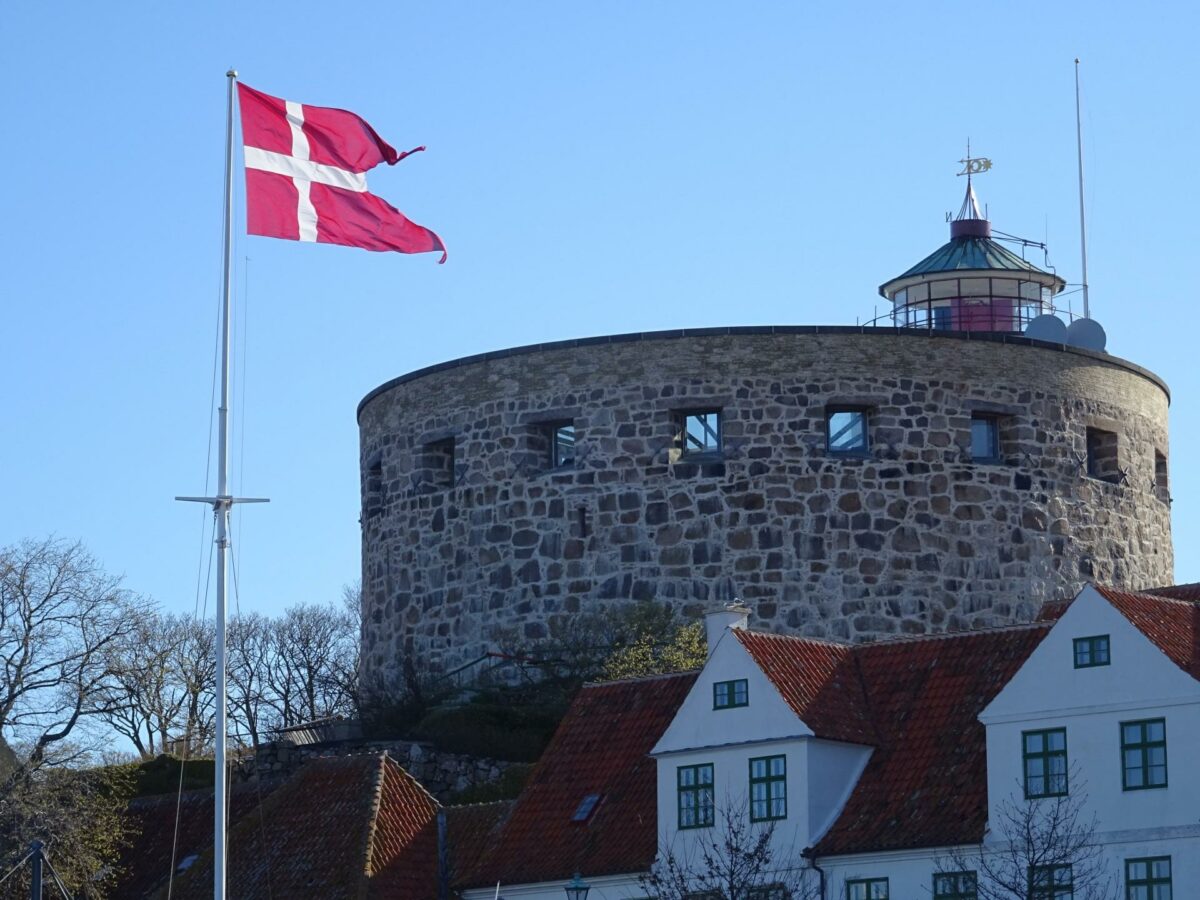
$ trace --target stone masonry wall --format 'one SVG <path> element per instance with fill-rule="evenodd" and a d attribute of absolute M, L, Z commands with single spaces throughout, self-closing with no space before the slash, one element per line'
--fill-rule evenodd
<path fill-rule="evenodd" d="M 491 649 L 496 628 L 516 628 L 529 639 L 544 637 L 553 619 L 611 603 L 657 600 L 695 615 L 737 595 L 753 610 L 752 626 L 839 640 L 977 627 L 1028 619 L 1043 601 L 1069 597 L 1089 580 L 1133 589 L 1172 582 L 1173 562 L 1168 498 L 1155 485 L 1155 453 L 1166 456 L 1168 394 L 1153 375 L 1111 356 L 1008 337 L 847 328 L 760 328 L 626 336 L 523 349 L 436 367 L 383 386 L 360 405 L 363 518 L 364 676 L 392 676 L 407 653 L 424 667 L 442 671 Z M 871 451 L 866 458 L 839 458 L 826 451 L 825 411 L 839 405 L 869 409 Z M 694 461 L 676 451 L 680 411 L 721 409 L 723 446 L 720 455 Z M 968 449 L 972 412 L 1000 417 L 1001 462 L 973 462 Z M 1086 474 L 1088 428 L 1117 435 L 1115 483 Z M 577 428 L 576 463 L 568 469 L 550 469 L 545 426 L 568 420 Z M 452 460 L 439 459 L 453 438 Z"/>
<path fill-rule="evenodd" d="M 512 762 L 442 752 L 425 743 L 408 741 L 359 742 L 346 746 L 307 745 L 297 746 L 284 742 L 262 744 L 255 755 L 242 758 L 235 763 L 234 776 L 239 781 L 285 778 L 310 759 L 329 755 L 376 754 L 384 750 L 436 798 L 444 803 L 455 794 L 475 786 L 497 783 Z"/>

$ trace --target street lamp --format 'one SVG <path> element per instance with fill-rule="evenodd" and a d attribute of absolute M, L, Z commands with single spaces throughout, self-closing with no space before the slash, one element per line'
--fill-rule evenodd
<path fill-rule="evenodd" d="M 565 892 L 568 900 L 586 900 L 591 887 L 581 879 L 580 873 L 577 872 L 571 881 L 565 887 Z"/>

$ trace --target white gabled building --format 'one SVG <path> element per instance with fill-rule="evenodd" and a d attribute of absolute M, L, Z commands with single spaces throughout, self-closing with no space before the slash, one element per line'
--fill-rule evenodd
<path fill-rule="evenodd" d="M 806 895 L 831 900 L 970 900 L 972 876 L 985 877 L 980 854 L 996 860 L 1007 846 L 1006 822 L 1015 814 L 1035 817 L 1055 808 L 1079 812 L 1096 846 L 1095 862 L 1110 878 L 1116 896 L 1139 900 L 1200 898 L 1200 773 L 1193 761 L 1200 743 L 1200 592 L 1186 586 L 1143 595 L 1087 586 L 1072 602 L 1046 608 L 1036 623 L 984 631 L 898 639 L 851 646 L 748 631 L 742 610 L 726 610 L 708 617 L 710 656 L 700 673 L 590 686 L 582 692 L 509 816 L 498 825 L 488 852 L 461 881 L 466 899 L 507 898 L 559 897 L 576 871 L 591 888 L 588 900 L 644 897 L 639 876 L 667 855 L 689 861 L 733 814 L 771 831 L 783 882 L 804 882 Z M 1037 870 L 1046 887 L 1037 898 L 1065 900 L 1085 873 L 1061 863 Z"/>

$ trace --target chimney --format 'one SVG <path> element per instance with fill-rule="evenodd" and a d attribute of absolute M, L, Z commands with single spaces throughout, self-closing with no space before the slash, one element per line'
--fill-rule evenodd
<path fill-rule="evenodd" d="M 736 599 L 731 603 L 727 604 L 718 610 L 705 615 L 706 638 L 709 656 L 713 652 L 718 642 L 728 629 L 742 629 L 746 627 L 750 610 Z"/>

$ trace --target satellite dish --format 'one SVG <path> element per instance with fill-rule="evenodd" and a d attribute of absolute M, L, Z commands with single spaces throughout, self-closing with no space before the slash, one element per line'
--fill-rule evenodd
<path fill-rule="evenodd" d="M 1066 343 L 1072 346 L 1104 353 L 1106 345 L 1106 333 L 1100 324 L 1094 320 L 1087 318 L 1074 320 L 1066 331 Z"/>
<path fill-rule="evenodd" d="M 1068 329 L 1064 322 L 1055 315 L 1045 314 L 1036 317 L 1031 320 L 1025 330 L 1024 336 L 1033 339 L 1056 343 L 1068 343 Z"/>

